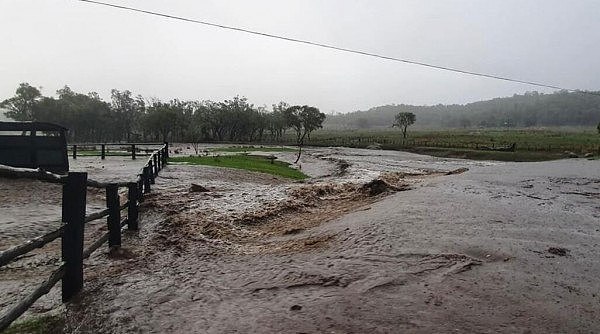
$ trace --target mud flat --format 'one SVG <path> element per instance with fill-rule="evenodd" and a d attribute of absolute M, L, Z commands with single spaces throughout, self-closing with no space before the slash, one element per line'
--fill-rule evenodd
<path fill-rule="evenodd" d="M 66 332 L 157 333 L 173 332 L 208 333 L 238 332 L 259 333 L 301 332 L 308 333 L 411 333 L 454 332 L 497 333 L 592 333 L 600 331 L 600 224 L 600 169 L 598 162 L 577 159 L 538 163 L 505 163 L 441 159 L 399 152 L 335 148 L 309 150 L 301 162 L 301 169 L 315 178 L 296 183 L 262 174 L 200 166 L 170 166 L 163 170 L 151 195 L 145 202 L 140 232 L 124 235 L 125 255 L 117 259 L 99 251 L 86 267 L 86 284 L 80 300 L 67 308 Z M 280 159 L 291 161 L 294 153 L 277 153 Z M 193 191 L 191 183 L 202 185 L 207 191 Z"/>

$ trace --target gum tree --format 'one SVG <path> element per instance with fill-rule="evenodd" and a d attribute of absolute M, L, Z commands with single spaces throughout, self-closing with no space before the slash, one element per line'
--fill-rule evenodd
<path fill-rule="evenodd" d="M 36 103 L 42 98 L 42 94 L 38 88 L 32 86 L 27 83 L 21 83 L 17 89 L 15 96 L 0 102 L 0 108 L 4 108 L 8 110 L 5 115 L 10 118 L 17 121 L 34 121 L 33 113 L 33 109 Z"/>
<path fill-rule="evenodd" d="M 410 112 L 399 112 L 395 117 L 395 122 L 393 123 L 393 127 L 398 127 L 402 130 L 403 138 L 406 138 L 407 128 L 411 125 L 415 123 L 416 119 L 416 115 Z"/>
<path fill-rule="evenodd" d="M 298 155 L 295 164 L 299 161 L 301 156 L 302 148 L 305 139 L 310 137 L 311 132 L 317 129 L 322 128 L 322 124 L 326 117 L 324 113 L 320 112 L 318 108 L 305 105 L 303 106 L 292 106 L 284 110 L 284 115 L 285 121 L 288 127 L 292 128 L 296 133 L 296 142 L 298 146 Z"/>

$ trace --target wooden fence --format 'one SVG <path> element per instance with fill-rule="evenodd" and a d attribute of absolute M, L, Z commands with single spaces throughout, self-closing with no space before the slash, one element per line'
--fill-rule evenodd
<path fill-rule="evenodd" d="M 121 229 L 126 226 L 131 230 L 138 230 L 139 205 L 145 193 L 149 193 L 160 170 L 166 165 L 168 156 L 168 144 L 164 143 L 162 147 L 153 152 L 140 172 L 136 182 L 106 183 L 95 181 L 87 178 L 87 172 L 70 172 L 66 175 L 57 175 L 46 171 L 7 167 L 0 168 L 0 177 L 19 178 L 30 178 L 63 185 L 62 196 L 62 225 L 56 230 L 0 252 L 0 267 L 16 260 L 34 249 L 39 248 L 59 238 L 62 244 L 61 251 L 62 264 L 41 284 L 36 287 L 32 292 L 0 316 L 0 332 L 5 329 L 43 295 L 47 294 L 57 282 L 62 281 L 62 302 L 68 302 L 83 288 L 83 260 L 87 258 L 107 241 L 110 248 L 121 246 Z M 107 217 L 108 231 L 84 250 L 84 224 Z M 107 209 L 86 215 L 86 203 L 87 187 L 105 189 Z M 127 188 L 128 196 L 127 201 L 121 205 L 119 198 L 119 188 Z M 121 219 L 121 211 L 127 209 L 127 216 Z"/>
<path fill-rule="evenodd" d="M 103 161 L 108 155 L 115 154 L 125 156 L 130 156 L 134 160 L 139 156 L 148 156 L 154 153 L 154 149 L 150 148 L 142 148 L 142 147 L 163 145 L 163 143 L 80 143 L 76 144 L 68 144 L 68 151 L 74 160 L 79 156 L 99 156 Z M 114 149 L 109 152 L 110 147 L 115 147 L 118 149 Z"/>

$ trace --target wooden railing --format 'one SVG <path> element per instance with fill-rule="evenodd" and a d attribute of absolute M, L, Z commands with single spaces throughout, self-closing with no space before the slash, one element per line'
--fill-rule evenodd
<path fill-rule="evenodd" d="M 68 152 L 74 160 L 79 156 L 98 156 L 104 160 L 107 155 L 112 155 L 108 148 L 113 147 L 121 148 L 121 150 L 116 150 L 117 154 L 123 156 L 130 156 L 134 160 L 139 156 L 149 156 L 156 150 L 152 148 L 148 148 L 148 146 L 162 146 L 162 143 L 78 143 L 76 144 L 68 144 Z M 98 147 L 101 149 L 96 153 Z M 87 151 L 88 153 L 82 153 Z M 89 153 L 91 151 L 95 153 Z"/>
<path fill-rule="evenodd" d="M 0 166 L 0 177 L 37 179 L 42 181 L 62 184 L 62 223 L 59 228 L 51 232 L 0 252 L 0 267 L 17 260 L 24 255 L 61 237 L 62 264 L 50 274 L 49 278 L 39 285 L 28 295 L 0 316 L 0 331 L 5 329 L 43 295 L 47 294 L 57 282 L 62 281 L 62 302 L 68 302 L 83 288 L 83 260 L 108 241 L 108 246 L 112 248 L 121 246 L 121 231 L 126 225 L 129 230 L 138 230 L 139 205 L 145 194 L 149 193 L 160 170 L 166 165 L 168 156 L 168 145 L 166 142 L 162 147 L 153 152 L 140 172 L 136 182 L 106 183 L 95 181 L 87 178 L 87 172 L 70 172 L 66 175 L 58 175 L 43 171 Z M 86 196 L 88 187 L 105 189 L 107 209 L 86 215 Z M 107 217 L 108 232 L 103 235 L 84 249 L 84 224 Z M 119 198 L 119 188 L 127 188 L 128 197 L 126 202 L 121 204 Z M 121 211 L 127 209 L 126 219 L 121 219 Z"/>

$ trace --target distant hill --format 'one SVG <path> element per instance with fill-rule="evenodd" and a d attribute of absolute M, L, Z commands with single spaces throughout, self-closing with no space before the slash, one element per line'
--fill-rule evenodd
<path fill-rule="evenodd" d="M 346 114 L 328 115 L 324 125 L 324 129 L 362 129 L 389 128 L 393 122 L 395 115 L 400 112 L 413 112 L 416 116 L 415 127 L 429 128 L 498 127 L 512 126 L 521 127 L 548 126 L 596 126 L 600 120 L 600 92 L 596 95 L 573 92 L 560 91 L 552 94 L 544 94 L 535 92 L 460 105 L 417 106 L 400 104 L 375 107 L 365 111 L 358 111 Z"/>

